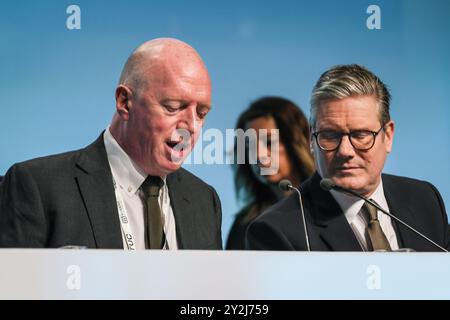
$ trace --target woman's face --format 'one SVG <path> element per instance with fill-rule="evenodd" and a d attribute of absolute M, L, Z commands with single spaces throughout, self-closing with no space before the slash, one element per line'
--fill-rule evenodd
<path fill-rule="evenodd" d="M 274 119 L 270 116 L 256 118 L 247 122 L 246 129 L 253 129 L 256 131 L 257 141 L 257 164 L 251 164 L 252 170 L 257 178 L 264 183 L 276 184 L 283 179 L 291 179 L 292 172 L 292 168 L 286 148 L 283 142 L 279 139 L 271 139 L 273 134 L 272 129 L 278 129 Z M 270 143 L 278 143 L 278 170 L 275 170 L 275 174 L 265 175 L 261 175 L 261 168 L 276 168 L 277 166 L 272 162 L 276 160 L 276 155 L 271 154 L 274 148 Z M 261 131 L 259 130 L 266 129 L 267 137 Z"/>

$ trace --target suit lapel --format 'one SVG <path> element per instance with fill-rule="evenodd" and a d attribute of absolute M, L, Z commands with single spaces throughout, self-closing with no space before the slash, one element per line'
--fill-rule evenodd
<path fill-rule="evenodd" d="M 390 177 L 387 175 L 383 175 L 382 181 L 386 200 L 391 214 L 397 217 L 413 227 L 418 225 L 414 210 L 406 201 L 402 201 L 403 195 L 398 194 L 398 190 L 392 182 Z M 412 248 L 419 248 L 423 246 L 423 242 L 421 238 L 399 223 L 392 219 L 398 235 L 399 247 Z"/>
<path fill-rule="evenodd" d="M 320 183 L 321 178 L 317 173 L 310 181 L 308 193 L 310 193 L 307 197 L 312 199 L 311 211 L 314 218 L 315 227 L 318 230 L 319 236 L 325 243 L 331 251 L 361 251 L 362 249 L 357 240 L 350 226 L 338 204 L 332 196 L 331 193 L 320 188 L 319 182 Z"/>
<path fill-rule="evenodd" d="M 175 172 L 167 176 L 167 183 L 169 191 L 171 206 L 174 214 L 176 226 L 177 241 L 179 249 L 189 248 L 193 247 L 192 243 L 192 236 L 195 231 L 195 226 L 193 225 L 195 220 L 193 216 L 195 213 L 192 208 L 190 197 L 186 189 L 182 187 L 182 177 L 180 171 L 184 169 L 180 169 Z"/>
<path fill-rule="evenodd" d="M 357 240 L 353 232 L 344 215 L 340 216 L 328 221 L 323 227 L 320 233 L 320 235 L 324 242 L 330 247 L 332 251 L 361 251 L 362 249 Z"/>
<path fill-rule="evenodd" d="M 92 144 L 83 150 L 76 164 L 77 168 L 76 180 L 88 214 L 97 248 L 123 248 L 122 239 L 115 196 L 112 181 L 112 177 L 103 141 L 103 133 L 99 138 Z"/>

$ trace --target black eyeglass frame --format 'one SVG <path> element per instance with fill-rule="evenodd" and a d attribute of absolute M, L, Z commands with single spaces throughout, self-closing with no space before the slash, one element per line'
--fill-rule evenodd
<path fill-rule="evenodd" d="M 331 149 L 327 149 L 320 145 L 318 137 L 321 133 L 328 132 L 334 132 L 331 130 L 324 130 L 312 133 L 319 148 L 324 151 L 333 151 L 337 150 L 342 142 L 343 135 L 344 136 L 348 136 L 351 144 L 355 150 L 364 151 L 370 150 L 374 146 L 376 139 L 376 138 L 381 131 L 385 128 L 386 124 L 385 124 L 381 126 L 379 130 L 375 131 L 365 130 L 357 130 L 348 132 L 348 133 L 337 132 L 335 133 L 340 134 L 340 138 L 338 143 L 336 147 Z M 363 132 L 372 134 L 372 143 L 369 147 L 365 148 L 357 148 L 354 144 L 352 140 L 352 134 L 358 133 Z"/>

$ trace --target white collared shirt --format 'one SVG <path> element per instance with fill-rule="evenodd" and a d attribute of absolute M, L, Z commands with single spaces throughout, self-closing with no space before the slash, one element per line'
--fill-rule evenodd
<path fill-rule="evenodd" d="M 338 192 L 334 190 L 330 190 L 331 193 L 341 208 L 356 237 L 364 251 L 368 251 L 368 248 L 366 235 L 367 235 L 366 231 L 368 224 L 363 217 L 359 214 L 364 204 L 364 200 Z M 377 210 L 377 212 L 380 225 L 388 240 L 392 250 L 397 250 L 399 247 L 395 230 L 391 218 L 387 215 Z M 380 178 L 380 182 L 373 194 L 369 198 L 374 200 L 381 207 L 388 212 L 390 212 L 387 203 L 384 193 L 382 180 Z"/>
<path fill-rule="evenodd" d="M 134 236 L 135 244 L 137 250 L 142 250 L 146 249 L 145 242 L 145 232 L 144 215 L 145 209 L 143 192 L 140 188 L 147 176 L 145 172 L 135 164 L 123 149 L 119 145 L 110 132 L 108 126 L 103 136 L 108 160 L 112 173 L 114 179 L 118 187 L 121 196 L 124 202 L 131 228 Z M 170 203 L 169 191 L 166 182 L 166 177 L 160 177 L 164 180 L 164 184 L 159 194 L 159 203 L 163 217 L 164 225 L 164 231 L 166 238 L 164 249 L 169 249 L 174 250 L 178 249 L 176 234 L 176 228 L 174 215 Z M 123 232 L 122 237 L 124 248 L 128 248 Z"/>

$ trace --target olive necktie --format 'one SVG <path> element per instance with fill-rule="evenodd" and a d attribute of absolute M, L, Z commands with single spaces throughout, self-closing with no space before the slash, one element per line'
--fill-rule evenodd
<path fill-rule="evenodd" d="M 161 188 L 164 184 L 163 180 L 159 177 L 152 176 L 148 176 L 143 183 L 141 187 L 145 197 L 146 212 L 145 217 L 146 226 L 145 231 L 145 236 L 146 244 L 148 249 L 163 249 L 165 241 L 161 214 L 161 210 L 159 204 L 159 192 Z"/>
<path fill-rule="evenodd" d="M 366 202 L 362 208 L 368 213 L 370 219 L 368 225 L 368 233 L 371 244 L 374 251 L 379 250 L 391 251 L 390 245 L 380 225 L 377 214 L 377 208 L 370 204 Z"/>

